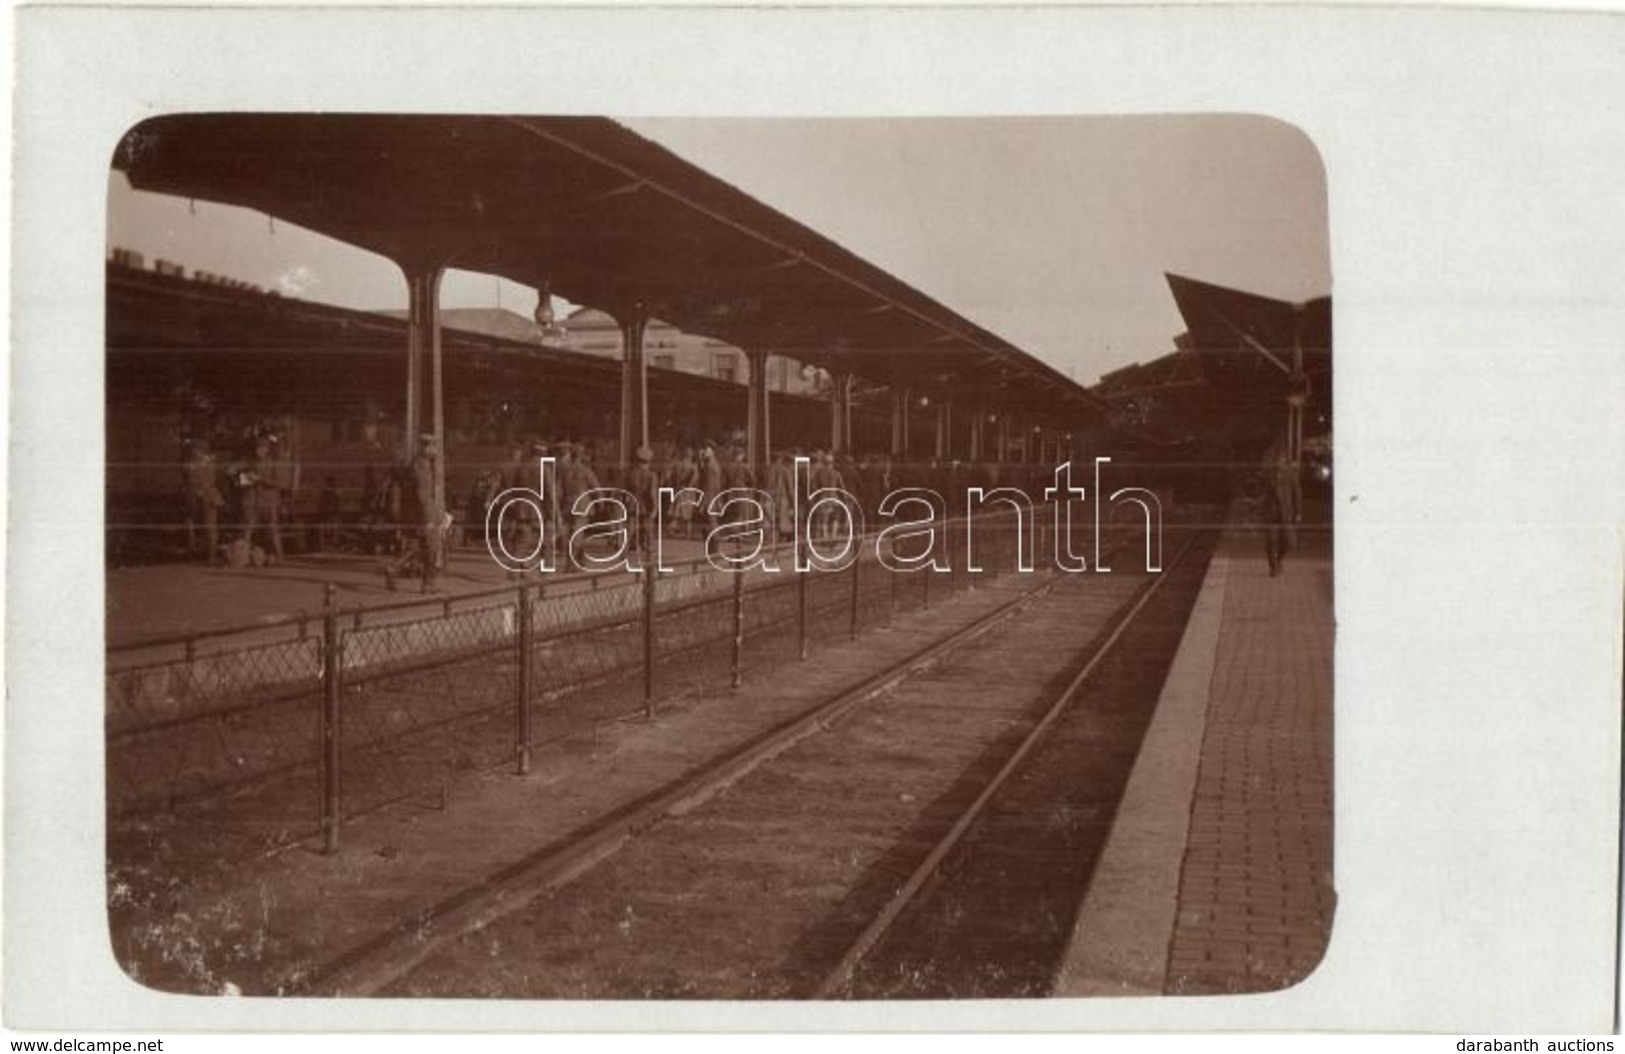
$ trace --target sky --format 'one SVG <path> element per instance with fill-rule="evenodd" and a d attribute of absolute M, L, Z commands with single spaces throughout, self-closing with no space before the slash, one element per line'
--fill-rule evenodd
<path fill-rule="evenodd" d="M 1103 372 L 1165 354 L 1183 327 L 1164 279 L 1165 271 L 1290 301 L 1331 293 L 1326 181 L 1318 153 L 1302 132 L 1272 119 L 1240 116 L 877 119 L 619 119 L 633 130 L 815 230 L 1079 381 L 1092 384 Z M 364 309 L 403 308 L 406 294 L 400 273 L 391 262 L 247 210 L 134 192 L 116 172 L 110 176 L 109 244 L 210 271 L 315 300 Z M 535 307 L 535 291 L 489 276 L 452 273 L 441 288 L 444 307 L 501 305 L 527 314 Z"/>

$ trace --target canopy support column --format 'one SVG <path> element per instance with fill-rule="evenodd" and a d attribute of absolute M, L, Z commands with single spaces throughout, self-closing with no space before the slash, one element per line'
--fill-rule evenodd
<path fill-rule="evenodd" d="M 850 448 L 850 409 L 852 376 L 849 371 L 831 371 L 831 452 L 837 454 L 847 453 Z"/>
<path fill-rule="evenodd" d="M 439 320 L 438 292 L 444 268 L 438 264 L 402 263 L 408 285 L 408 351 L 407 402 L 402 457 L 411 458 L 417 448 L 417 435 L 433 434 L 439 455 L 435 460 L 435 502 L 441 508 L 445 508 L 445 484 L 444 401 L 442 347 Z"/>
<path fill-rule="evenodd" d="M 748 424 L 748 450 L 749 462 L 759 486 L 766 479 L 771 456 L 770 397 L 768 367 L 770 352 L 764 348 L 751 348 L 746 351 L 749 365 Z"/>
<path fill-rule="evenodd" d="M 892 391 L 891 412 L 891 443 L 890 452 L 894 458 L 906 458 L 908 453 L 909 405 L 910 393 L 906 387 L 894 387 Z"/>
<path fill-rule="evenodd" d="M 1289 416 L 1287 441 L 1289 457 L 1295 465 L 1300 463 L 1302 458 L 1303 424 L 1304 409 L 1307 403 L 1309 388 L 1308 380 L 1304 368 L 1304 357 L 1301 334 L 1302 310 L 1300 305 L 1294 312 L 1294 325 L 1292 359 L 1292 371 L 1289 379 L 1290 387 L 1287 399 Z"/>
<path fill-rule="evenodd" d="M 645 307 L 641 302 L 631 301 L 618 305 L 613 313 L 619 326 L 623 352 L 622 368 L 619 463 L 623 469 L 630 469 L 637 448 L 649 443 L 648 418 L 647 373 L 644 339 L 648 319 Z"/>

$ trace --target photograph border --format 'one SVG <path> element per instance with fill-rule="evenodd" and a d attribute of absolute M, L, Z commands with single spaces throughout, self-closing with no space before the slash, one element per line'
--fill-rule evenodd
<path fill-rule="evenodd" d="M 1625 377 L 1617 340 L 1625 314 L 1610 250 L 1625 242 L 1625 207 L 1610 189 L 1625 147 L 1605 100 L 1625 86 L 1622 21 L 1604 13 L 1298 8 L 325 10 L 32 8 L 17 14 L 6 788 L 6 1020 L 15 1027 L 195 1029 L 1083 1030 L 1607 1030 L 1613 1020 L 1617 949 L 1622 426 L 1613 414 Z M 107 165 L 118 136 L 145 116 L 172 111 L 265 109 L 593 113 L 617 116 L 1251 113 L 1291 122 L 1323 152 L 1329 187 L 1338 343 L 1336 924 L 1327 961 L 1301 986 L 1265 996 L 945 1004 L 525 1003 L 202 1000 L 160 995 L 126 980 L 106 945 L 101 819 L 101 655 L 102 535 L 100 370 Z M 606 76 L 605 48 L 637 76 Z M 685 48 L 707 59 L 663 74 Z"/>

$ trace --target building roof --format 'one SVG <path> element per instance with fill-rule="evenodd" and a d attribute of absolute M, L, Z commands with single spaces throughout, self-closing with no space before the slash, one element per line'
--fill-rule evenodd
<path fill-rule="evenodd" d="M 1317 360 L 1329 359 L 1331 347 L 1331 297 L 1327 296 L 1299 303 L 1274 299 L 1167 273 L 1169 287 L 1188 328 L 1191 347 L 1200 350 L 1219 351 L 1260 346 L 1273 352 L 1289 352 L 1296 346 Z"/>
<path fill-rule="evenodd" d="M 223 361 L 264 360 L 269 356 L 305 357 L 312 348 L 329 355 L 398 361 L 406 339 L 406 322 L 397 314 L 361 311 L 253 290 L 200 282 L 182 276 L 113 263 L 107 266 L 106 347 L 121 356 L 182 353 L 205 354 Z M 442 338 L 448 364 L 500 371 L 534 381 L 539 375 L 607 393 L 619 391 L 621 363 L 565 347 L 510 340 L 490 334 L 446 326 Z M 675 371 L 651 371 L 650 385 L 677 398 L 743 408 L 738 386 L 730 381 Z M 823 402 L 796 393 L 773 392 L 773 398 L 821 406 Z"/>
<path fill-rule="evenodd" d="M 605 310 L 589 307 L 580 307 L 570 312 L 564 319 L 567 330 L 607 330 L 619 333 L 619 322 Z M 678 328 L 660 318 L 652 318 L 647 321 L 646 330 L 674 330 Z"/>
<path fill-rule="evenodd" d="M 445 328 L 488 335 L 507 340 L 541 345 L 549 342 L 544 339 L 544 331 L 531 318 L 504 308 L 488 307 L 484 308 L 443 308 L 440 312 L 440 324 Z M 388 309 L 378 313 L 397 319 L 407 319 L 407 311 L 403 309 Z"/>
<path fill-rule="evenodd" d="M 1315 428 L 1330 427 L 1331 393 L 1331 298 L 1327 296 L 1300 303 L 1275 299 L 1168 273 L 1168 285 L 1188 329 L 1174 340 L 1177 350 L 1147 362 L 1130 365 L 1105 374 L 1091 392 L 1115 408 L 1114 423 L 1137 425 L 1147 435 L 1171 442 L 1224 433 L 1270 417 L 1295 383 L 1290 375 L 1295 356 L 1301 350 L 1306 395 L 1316 410 Z"/>

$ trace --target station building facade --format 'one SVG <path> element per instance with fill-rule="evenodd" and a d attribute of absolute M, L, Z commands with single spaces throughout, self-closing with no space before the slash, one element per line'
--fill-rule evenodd
<path fill-rule="evenodd" d="M 686 332 L 657 318 L 648 323 L 643 341 L 649 369 L 670 370 L 743 385 L 748 381 L 748 360 L 745 351 L 725 341 Z M 618 361 L 623 358 L 622 336 L 619 324 L 606 312 L 585 306 L 570 313 L 565 320 L 561 344 L 571 350 Z M 829 393 L 829 374 L 786 356 L 770 355 L 767 361 L 769 391 L 823 398 Z"/>
<path fill-rule="evenodd" d="M 190 446 L 207 440 L 223 470 L 247 456 L 257 435 L 272 435 L 287 466 L 289 521 L 311 520 L 323 489 L 336 489 L 346 519 L 362 514 L 371 488 L 403 462 L 410 450 L 404 401 L 404 320 L 387 313 L 356 311 L 279 295 L 241 283 L 195 277 L 171 262 L 150 268 L 136 255 L 118 251 L 107 262 L 105 492 L 110 560 L 141 559 L 172 544 L 184 520 L 183 467 Z M 618 357 L 589 353 L 537 339 L 511 339 L 456 325 L 490 328 L 491 318 L 465 317 L 449 309 L 440 335 L 444 353 L 446 494 L 449 509 L 460 511 L 479 476 L 496 471 L 508 475 L 529 464 L 529 441 L 570 441 L 584 447 L 603 481 L 612 485 L 620 471 L 617 446 L 621 365 Z M 683 445 L 727 441 L 740 433 L 747 403 L 742 382 L 675 369 L 650 372 L 651 438 L 663 454 Z M 828 398 L 777 388 L 770 392 L 776 442 L 811 449 L 828 441 Z M 865 413 L 859 421 L 864 436 L 880 437 L 887 427 L 883 417 Z"/>

